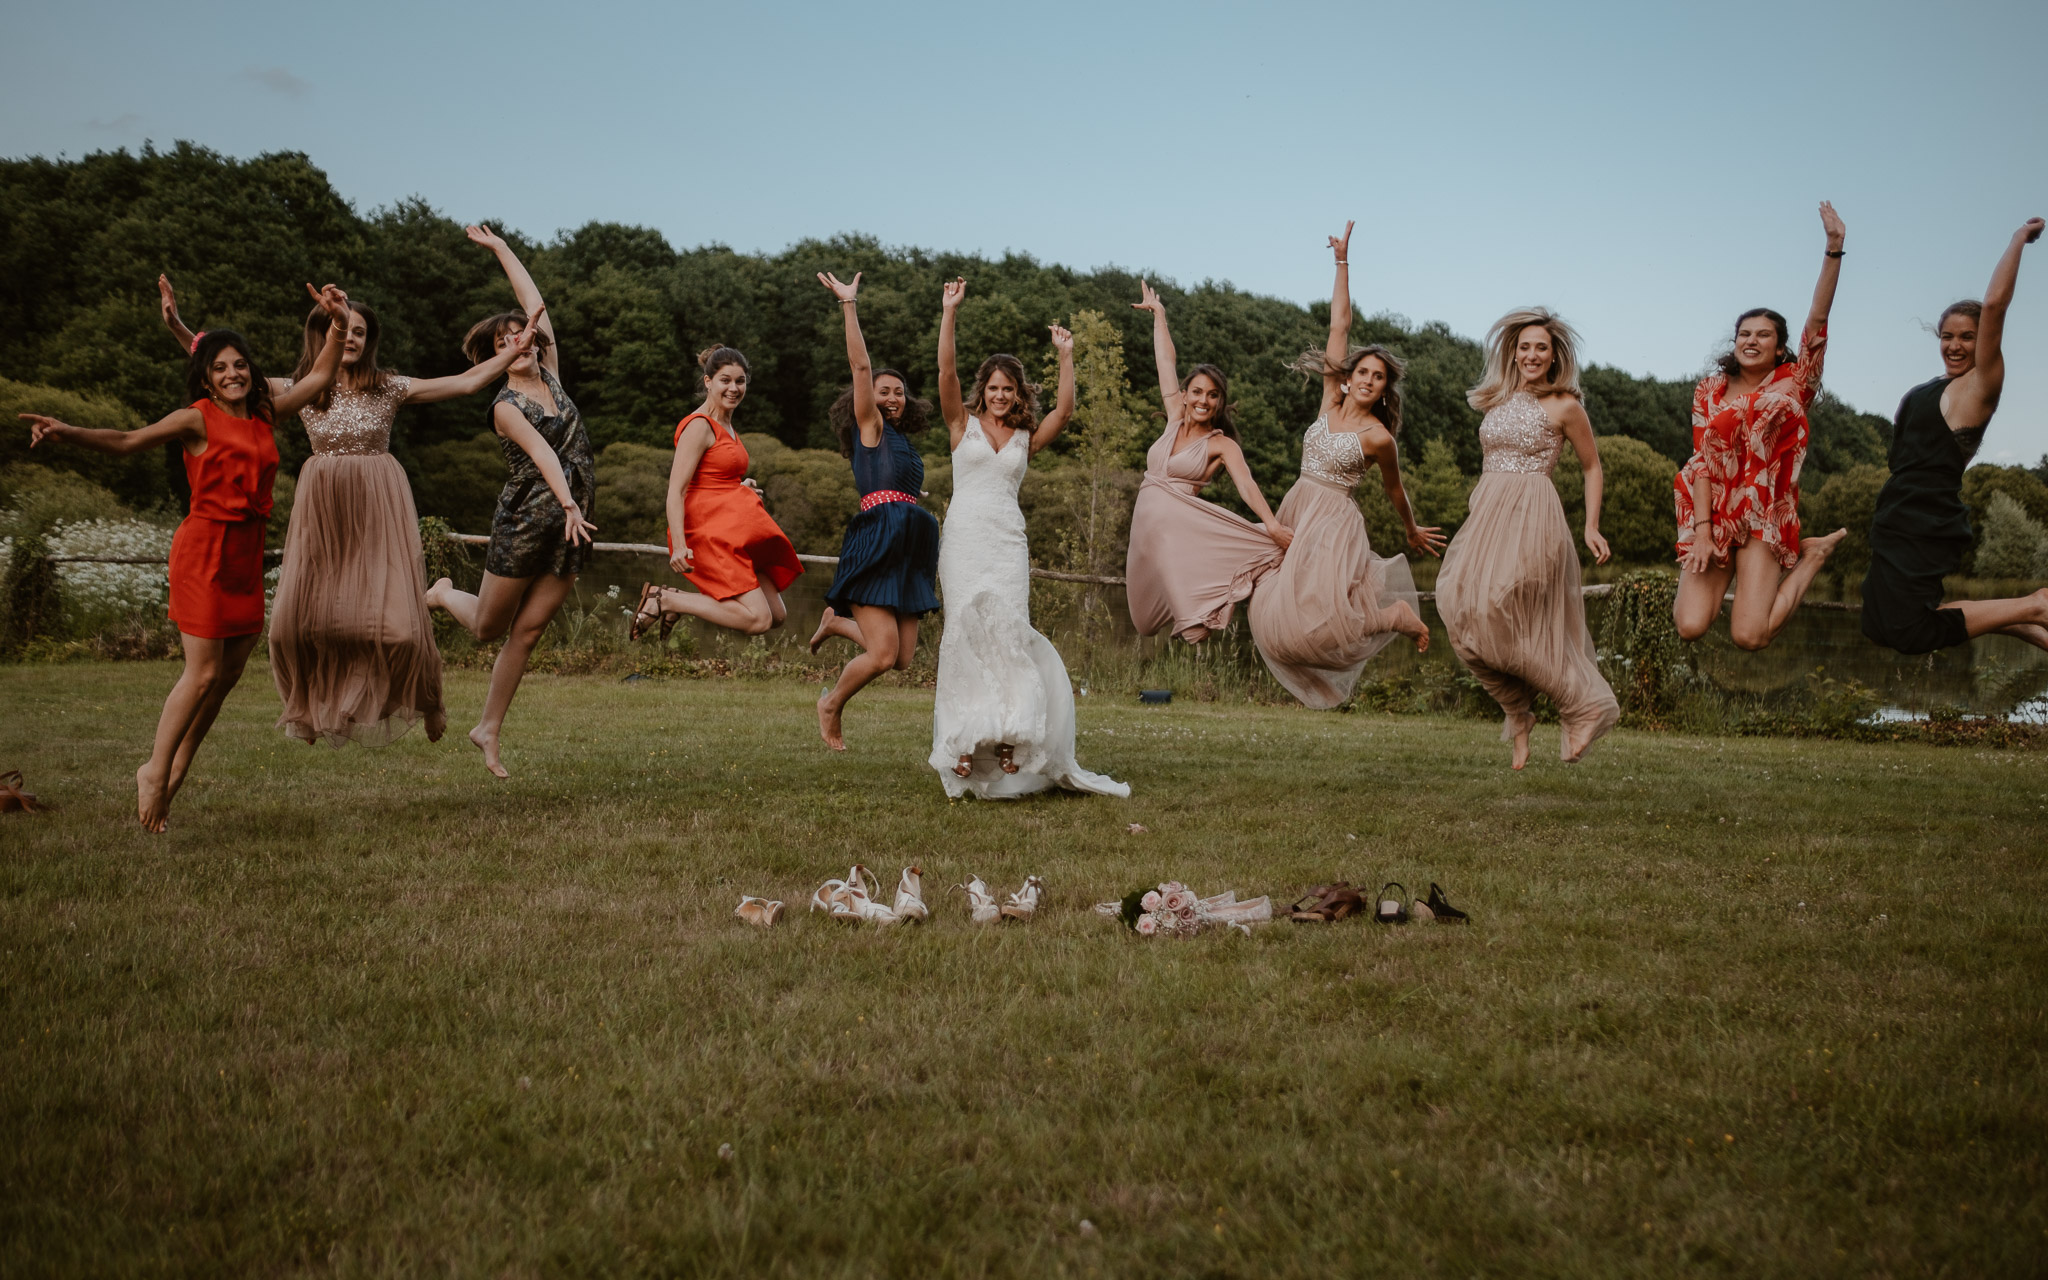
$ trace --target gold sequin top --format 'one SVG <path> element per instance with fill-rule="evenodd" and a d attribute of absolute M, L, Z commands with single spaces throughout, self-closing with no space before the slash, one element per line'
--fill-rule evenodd
<path fill-rule="evenodd" d="M 396 414 L 404 402 L 410 379 L 401 375 L 390 375 L 382 388 L 352 389 L 337 383 L 333 389 L 329 408 L 323 411 L 310 405 L 300 409 L 300 416 L 315 454 L 369 456 L 388 452 L 391 431 Z"/>
<path fill-rule="evenodd" d="M 1485 415 L 1478 432 L 1483 452 L 1483 472 L 1547 474 L 1552 471 L 1561 451 L 1563 436 L 1532 393 L 1521 391 Z"/>
<path fill-rule="evenodd" d="M 1361 438 L 1356 432 L 1337 433 L 1330 431 L 1326 416 L 1317 419 L 1304 433 L 1301 474 L 1312 479 L 1347 488 L 1354 487 L 1367 471 L 1368 463 Z"/>

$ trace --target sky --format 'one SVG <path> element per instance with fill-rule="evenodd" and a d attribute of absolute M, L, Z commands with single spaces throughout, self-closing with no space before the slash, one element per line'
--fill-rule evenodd
<path fill-rule="evenodd" d="M 67 155 L 188 140 L 234 156 L 303 150 L 362 212 L 416 195 L 451 217 L 496 220 L 541 240 L 596 219 L 653 226 L 678 248 L 714 242 L 756 251 L 857 230 L 891 245 L 1029 255 L 1083 269 L 1115 264 L 1192 285 L 1207 278 L 1304 303 L 1329 296 L 1327 236 L 1355 218 L 1351 282 L 1358 305 L 1480 337 L 1499 314 L 1527 303 L 1555 307 L 1582 332 L 1588 360 L 1667 378 L 1696 375 L 1751 305 L 1803 315 L 1824 248 L 1816 204 L 1832 199 L 1849 228 L 1825 380 L 1849 404 L 1890 417 L 1904 390 L 1941 372 L 1929 326 L 1948 301 L 1980 295 L 2014 228 L 2048 208 L 2048 3 L 2026 2 L 1697 4 L 1509 3 L 871 3 L 352 3 L 347 5 L 0 1 L 0 156 Z M 2030 251 L 2006 334 L 2008 389 L 1980 459 L 2034 463 L 2048 445 L 2048 241 Z"/>

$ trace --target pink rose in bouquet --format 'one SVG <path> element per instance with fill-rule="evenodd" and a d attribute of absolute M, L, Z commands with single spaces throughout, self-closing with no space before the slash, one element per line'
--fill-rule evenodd
<path fill-rule="evenodd" d="M 1162 901 L 1160 893 L 1156 890 L 1146 892 L 1140 900 L 1140 906 L 1146 912 L 1152 912 L 1159 909 Z"/>
<path fill-rule="evenodd" d="M 1183 886 L 1174 884 L 1164 887 L 1166 891 L 1162 894 L 1162 905 L 1164 909 L 1184 919 L 1193 919 L 1197 897 Z"/>
<path fill-rule="evenodd" d="M 1140 915 L 1135 924 L 1135 931 L 1142 936 L 1152 936 L 1158 931 L 1158 923 L 1155 917 L 1150 914 Z"/>

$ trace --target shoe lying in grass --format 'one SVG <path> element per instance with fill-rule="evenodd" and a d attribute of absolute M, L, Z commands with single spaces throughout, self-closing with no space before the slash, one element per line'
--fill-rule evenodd
<path fill-rule="evenodd" d="M 1367 904 L 1361 893 L 1348 882 L 1337 882 L 1314 887 L 1287 910 L 1287 917 L 1297 922 L 1328 922 L 1346 919 L 1366 912 Z"/>
<path fill-rule="evenodd" d="M 744 895 L 733 913 L 745 922 L 763 928 L 772 927 L 778 920 L 784 908 L 784 902 Z"/>
<path fill-rule="evenodd" d="M 1042 879 L 1030 875 L 1019 891 L 1008 895 L 1008 902 L 1000 908 L 1000 918 L 1027 921 L 1032 918 L 1041 899 L 1043 890 Z"/>
<path fill-rule="evenodd" d="M 967 894 L 971 920 L 978 924 L 993 924 L 1001 918 L 1002 912 L 994 897 L 980 877 L 972 875 L 966 883 L 952 886 Z"/>

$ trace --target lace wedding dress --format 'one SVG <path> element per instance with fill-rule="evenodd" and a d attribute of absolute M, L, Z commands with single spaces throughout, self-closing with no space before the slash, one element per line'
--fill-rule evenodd
<path fill-rule="evenodd" d="M 983 799 L 1015 798 L 1055 787 L 1127 798 L 1129 786 L 1081 768 L 1075 760 L 1075 704 L 1066 669 L 1054 646 L 1030 626 L 1028 545 L 1017 493 L 1029 459 L 1028 434 L 1016 431 L 999 451 L 992 446 L 977 419 L 971 417 L 954 456 L 954 490 L 942 531 L 937 571 L 945 610 L 939 658 L 931 762 L 951 798 L 971 792 Z M 1014 774 L 1003 773 L 995 749 L 1006 742 L 1013 748 Z M 962 755 L 972 756 L 973 769 L 965 780 L 952 771 Z"/>

